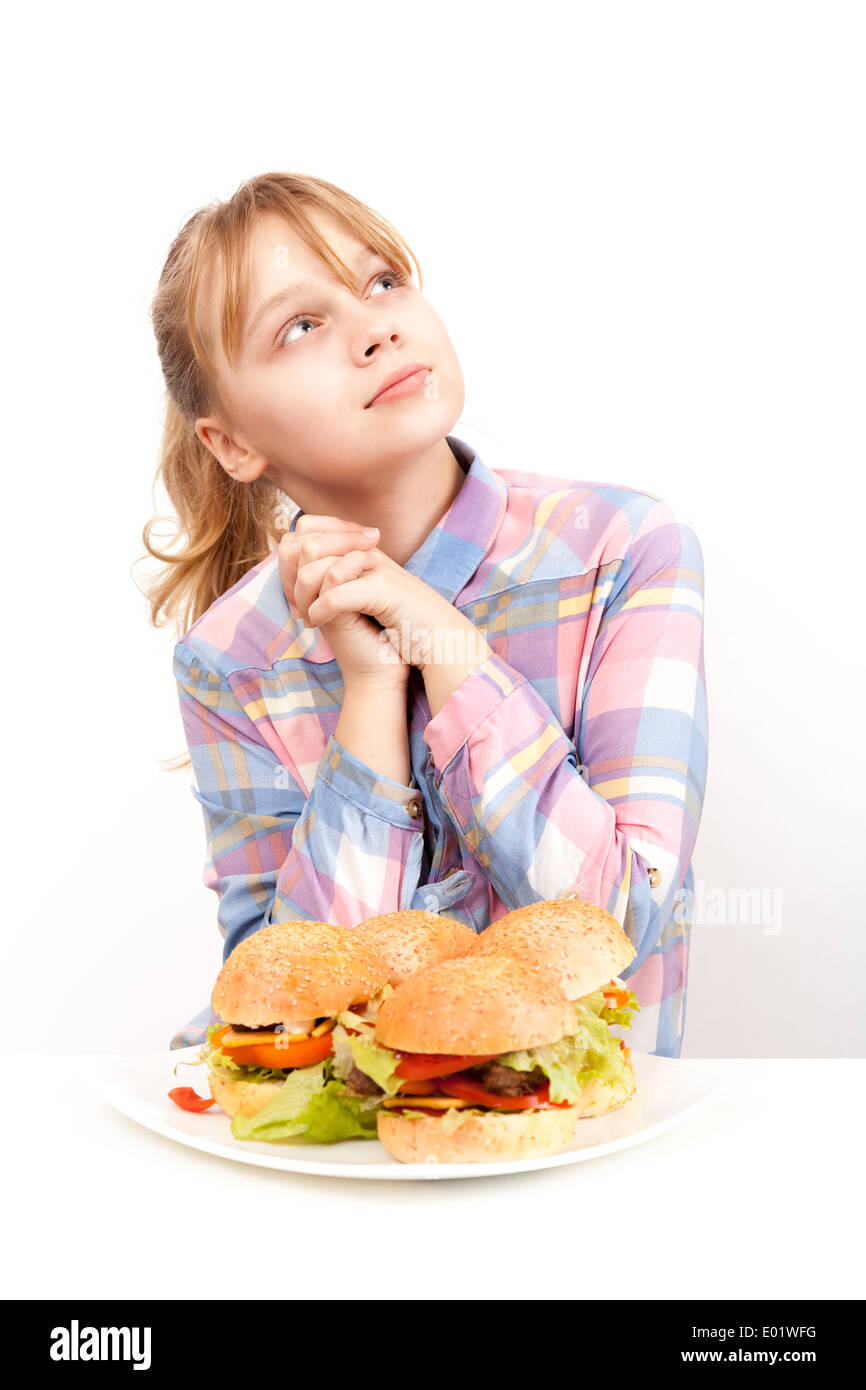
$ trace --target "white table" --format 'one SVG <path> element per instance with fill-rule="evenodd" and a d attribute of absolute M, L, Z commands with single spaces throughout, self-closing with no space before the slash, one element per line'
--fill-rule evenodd
<path fill-rule="evenodd" d="M 295 1175 L 223 1160 L 165 1139 L 117 1113 L 83 1082 L 92 1056 L 7 1052 L 2 1161 L 5 1239 L 0 1294 L 4 1298 L 181 1298 L 212 1293 L 216 1274 L 235 1271 L 239 1298 L 263 1297 L 256 1274 L 283 1268 L 285 1295 L 328 1289 L 333 1298 L 358 1298 L 368 1270 L 381 1298 L 599 1298 L 598 1269 L 607 1268 L 621 1298 L 862 1298 L 866 1292 L 858 1232 L 862 1232 L 866 1060 L 731 1060 L 729 1088 L 683 1125 L 635 1147 L 579 1164 L 495 1178 L 393 1184 Z"/>

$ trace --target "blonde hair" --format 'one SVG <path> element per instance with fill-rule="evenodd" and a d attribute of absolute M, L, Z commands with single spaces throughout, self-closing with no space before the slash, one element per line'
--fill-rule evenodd
<path fill-rule="evenodd" d="M 179 637 L 220 597 L 273 549 L 288 524 L 285 493 L 263 476 L 250 483 L 234 480 L 194 432 L 197 418 L 218 413 L 229 423 L 230 414 L 219 398 L 211 346 L 197 315 L 197 296 L 203 273 L 220 262 L 222 270 L 222 300 L 219 327 L 222 349 L 230 366 L 236 361 L 248 300 L 254 231 L 262 214 L 278 214 L 347 288 L 354 289 L 354 275 L 320 234 L 306 211 L 311 208 L 332 216 L 409 278 L 414 264 L 422 286 L 421 266 L 405 241 L 384 218 L 341 188 L 313 176 L 276 172 L 247 179 L 226 202 L 215 201 L 191 215 L 171 244 L 150 310 L 166 391 L 166 410 L 154 488 L 161 481 L 176 513 L 173 551 L 159 550 L 151 541 L 155 525 L 170 518 L 154 514 L 141 531 L 147 553 L 167 567 L 146 583 L 150 622 L 157 628 L 175 620 Z"/>

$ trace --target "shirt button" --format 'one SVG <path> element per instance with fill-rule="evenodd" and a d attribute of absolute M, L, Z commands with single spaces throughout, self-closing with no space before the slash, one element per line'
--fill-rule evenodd
<path fill-rule="evenodd" d="M 658 868 L 652 867 L 648 869 L 648 880 L 651 888 L 655 888 L 660 883 L 662 876 L 661 872 Z"/>
<path fill-rule="evenodd" d="M 416 800 L 408 802 L 407 807 L 408 813 L 413 819 L 418 817 L 421 813 L 421 803 Z"/>

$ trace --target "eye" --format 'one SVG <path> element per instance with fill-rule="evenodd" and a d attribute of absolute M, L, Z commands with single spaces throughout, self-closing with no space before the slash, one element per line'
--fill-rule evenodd
<path fill-rule="evenodd" d="M 289 335 L 293 328 L 306 324 L 312 324 L 313 322 L 308 316 L 300 316 L 290 321 L 277 340 L 277 345 L 281 347 L 285 346 L 290 342 Z"/>
<path fill-rule="evenodd" d="M 375 278 L 374 284 L 384 279 L 389 279 L 394 282 L 395 287 L 399 286 L 406 283 L 408 277 L 404 274 L 395 270 L 388 270 L 378 274 Z"/>
<path fill-rule="evenodd" d="M 287 324 L 277 339 L 277 346 L 282 347 L 290 345 L 292 341 L 289 336 L 293 329 L 302 325 L 311 325 L 315 328 L 315 321 L 307 315 L 298 315 Z M 398 270 L 389 269 L 378 273 L 373 282 L 374 285 L 384 280 L 391 281 L 395 289 L 407 283 L 409 277 Z M 307 336 L 306 332 L 300 336 Z"/>

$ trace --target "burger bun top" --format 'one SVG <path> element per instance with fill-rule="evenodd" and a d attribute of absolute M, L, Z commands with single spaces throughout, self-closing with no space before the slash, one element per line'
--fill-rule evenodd
<path fill-rule="evenodd" d="M 404 910 L 367 919 L 354 930 L 358 940 L 385 961 L 389 969 L 389 984 L 395 987 L 420 970 L 444 960 L 466 954 L 474 945 L 477 939 L 476 934 L 471 928 L 449 917 L 421 910 Z"/>
<path fill-rule="evenodd" d="M 381 1045 L 401 1051 L 459 1055 L 495 1055 L 557 1041 L 574 1028 L 574 1013 L 554 978 L 541 969 L 504 955 L 483 957 L 468 954 L 423 969 L 400 985 L 380 1006 L 374 1036 Z"/>
<path fill-rule="evenodd" d="M 472 954 L 485 958 L 506 954 L 535 967 L 543 968 L 552 973 L 568 1000 L 576 1000 L 596 990 L 618 974 L 634 959 L 635 950 L 616 918 L 603 909 L 576 897 L 539 901 L 514 910 L 493 922 L 478 936 Z"/>
<path fill-rule="evenodd" d="M 213 1008 L 225 1021 L 248 1027 L 259 1027 L 292 1019 L 330 1016 L 366 1001 L 380 990 L 388 978 L 388 965 L 360 943 L 353 930 L 322 922 L 294 920 L 265 926 L 248 937 L 236 947 L 220 970 L 212 995 Z"/>

